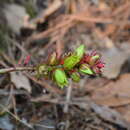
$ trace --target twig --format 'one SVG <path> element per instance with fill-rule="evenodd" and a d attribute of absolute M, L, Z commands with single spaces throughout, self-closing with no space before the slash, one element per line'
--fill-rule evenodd
<path fill-rule="evenodd" d="M 12 95 L 26 95 L 29 94 L 25 91 L 23 90 L 17 91 L 19 90 L 14 90 L 12 93 Z M 9 91 L 3 90 L 0 89 L 0 97 L 1 95 L 6 96 L 10 94 L 10 92 Z"/>
<path fill-rule="evenodd" d="M 18 117 L 12 113 L 5 107 L 1 104 L 0 105 L 1 109 L 2 108 L 7 112 L 13 117 L 21 123 L 28 127 L 29 128 L 33 128 L 32 125 L 27 123 L 23 120 L 22 120 Z"/>
<path fill-rule="evenodd" d="M 72 82 L 70 80 L 70 84 L 67 89 L 66 102 L 65 106 L 64 107 L 64 111 L 63 109 L 64 113 L 68 113 L 68 110 L 71 97 L 72 87 Z"/>
<path fill-rule="evenodd" d="M 68 130 L 70 125 L 70 124 L 69 120 L 66 120 L 65 126 L 65 130 Z"/>
<path fill-rule="evenodd" d="M 0 69 L 0 74 L 9 73 L 9 72 L 18 71 L 24 71 L 31 70 L 35 70 L 35 67 L 9 67 L 11 68 L 6 68 Z"/>
<path fill-rule="evenodd" d="M 49 126 L 45 125 L 41 124 L 43 125 L 39 124 L 34 124 L 34 126 L 38 126 L 44 129 L 44 128 L 51 129 L 55 129 L 55 126 Z"/>
<path fill-rule="evenodd" d="M 108 107 L 102 106 L 96 104 L 89 98 L 88 97 L 78 98 L 75 97 L 75 98 L 70 101 L 69 104 L 70 105 L 76 105 L 80 107 L 82 109 L 86 110 L 90 110 L 90 109 L 92 110 L 97 114 L 103 119 L 107 121 L 112 122 L 112 123 L 120 125 L 127 128 L 130 128 L 130 126 L 128 122 L 127 122 L 123 119 L 122 119 L 120 114 L 114 110 Z M 57 104 L 61 104 L 65 105 L 68 103 L 63 99 L 54 98 L 52 99 L 44 99 L 46 100 L 42 99 L 42 100 L 31 99 L 32 102 L 37 102 L 41 101 Z M 66 124 L 68 125 L 67 122 Z M 67 125 L 66 128 L 68 127 Z"/>

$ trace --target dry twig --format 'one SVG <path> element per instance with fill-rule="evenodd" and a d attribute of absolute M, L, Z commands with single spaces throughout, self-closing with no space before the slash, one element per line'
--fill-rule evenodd
<path fill-rule="evenodd" d="M 30 71 L 35 70 L 35 67 L 9 67 L 11 68 L 6 68 L 0 69 L 0 74 L 9 73 L 9 72 L 18 71 Z"/>

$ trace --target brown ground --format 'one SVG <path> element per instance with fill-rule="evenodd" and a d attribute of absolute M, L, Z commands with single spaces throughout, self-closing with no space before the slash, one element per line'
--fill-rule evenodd
<path fill-rule="evenodd" d="M 105 65 L 102 75 L 93 77 L 89 76 L 83 76 L 80 82 L 71 84 L 72 88 L 70 95 L 72 97 L 66 103 L 66 96 L 68 92 L 67 88 L 61 89 L 49 80 L 44 79 L 37 80 L 34 76 L 34 72 L 30 71 L 8 73 L 0 75 L 0 128 L 3 130 L 27 130 L 31 129 L 38 130 L 130 130 L 130 47 L 130 4 L 129 0 L 51 0 L 29 0 L 29 3 L 25 0 L 6 0 L 0 3 L 0 68 L 8 68 L 12 67 L 23 66 L 23 61 L 27 55 L 31 55 L 31 60 L 27 66 L 34 66 L 45 61 L 50 54 L 55 50 L 59 56 L 63 53 L 73 50 L 81 44 L 84 44 L 89 51 L 96 50 L 102 54 Z M 69 103 L 69 107 L 66 111 L 65 108 Z M 21 61 L 20 65 L 17 61 Z"/>

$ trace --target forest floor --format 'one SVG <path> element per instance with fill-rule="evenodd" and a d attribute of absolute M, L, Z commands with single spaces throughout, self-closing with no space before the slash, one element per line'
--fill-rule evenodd
<path fill-rule="evenodd" d="M 55 51 L 57 52 L 58 56 L 66 52 L 75 50 L 80 44 L 84 44 L 86 48 L 86 52 L 90 52 L 94 50 L 101 53 L 103 62 L 105 62 L 105 66 L 102 70 L 102 74 L 99 76 L 82 76 L 80 83 L 70 83 L 72 89 L 64 88 L 65 89 L 58 88 L 56 84 L 51 81 L 44 78 L 37 79 L 33 71 L 24 71 L 12 72 L 4 74 L 0 74 L 0 129 L 5 130 L 86 130 L 130 130 L 130 4 L 129 0 L 43 0 L 5 0 L 0 2 L 0 69 L 13 67 L 34 66 L 45 62 L 50 54 Z M 28 59 L 29 63 L 24 64 L 26 57 L 31 58 Z M 67 96 L 69 91 L 69 99 Z"/>

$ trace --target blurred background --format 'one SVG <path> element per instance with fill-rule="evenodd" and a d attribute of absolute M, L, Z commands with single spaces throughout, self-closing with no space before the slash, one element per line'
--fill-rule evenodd
<path fill-rule="evenodd" d="M 33 72 L 13 72 L 0 75 L 0 129 L 5 130 L 28 130 L 32 129 L 37 130 L 125 130 L 130 129 L 130 1 L 128 0 L 0 0 L 0 68 L 5 68 L 22 66 L 22 62 L 28 55 L 32 56 L 28 64 L 30 67 L 44 62 L 52 52 L 56 51 L 60 57 L 60 55 L 66 52 L 72 51 L 81 44 L 84 44 L 86 48 L 86 52 L 90 52 L 94 50 L 101 53 L 103 62 L 105 62 L 105 66 L 102 70 L 101 76 L 83 76 L 79 83 L 72 83 L 72 89 L 70 94 L 71 98 L 66 103 L 67 88 L 61 89 L 56 86 L 52 81 L 43 78 L 39 80 L 36 79 Z M 66 114 L 63 110 L 67 103 L 69 107 Z"/>

